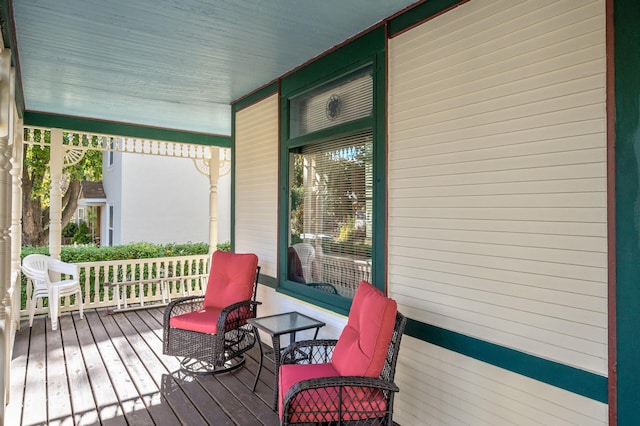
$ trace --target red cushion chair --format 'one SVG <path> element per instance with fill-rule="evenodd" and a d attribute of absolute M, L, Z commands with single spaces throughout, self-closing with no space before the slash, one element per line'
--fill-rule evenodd
<path fill-rule="evenodd" d="M 386 297 L 377 289 L 363 280 L 359 286 L 354 297 L 347 324 L 338 340 L 317 340 L 294 343 L 282 353 L 279 375 L 278 399 L 280 419 L 283 425 L 296 423 L 367 424 L 392 424 L 393 394 L 399 390 L 393 382 L 400 343 L 406 320 L 397 310 L 396 301 Z"/>
<path fill-rule="evenodd" d="M 218 373 L 239 367 L 244 362 L 244 352 L 252 348 L 256 341 L 252 327 L 245 321 L 250 318 L 255 318 L 257 309 L 256 292 L 259 273 L 258 259 L 255 254 L 242 254 L 217 251 L 212 256 L 207 287 L 204 296 L 190 296 L 172 301 L 164 310 L 163 354 L 185 357 L 181 362 L 182 369 L 192 373 Z"/>

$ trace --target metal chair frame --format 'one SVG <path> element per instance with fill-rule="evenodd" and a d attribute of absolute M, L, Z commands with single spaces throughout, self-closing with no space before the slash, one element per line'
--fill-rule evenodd
<path fill-rule="evenodd" d="M 244 353 L 252 348 L 257 343 L 253 328 L 245 320 L 257 317 L 257 307 L 261 302 L 256 301 L 257 286 L 260 270 L 258 265 L 256 272 L 252 299 L 236 303 L 224 308 L 218 318 L 216 335 L 170 327 L 170 321 L 172 317 L 191 312 L 202 310 L 205 296 L 189 296 L 175 300 L 169 303 L 165 309 L 163 321 L 163 354 L 184 357 L 181 362 L 181 366 L 184 371 L 195 374 L 214 374 L 231 371 L 241 366 L 244 362 Z"/>
<path fill-rule="evenodd" d="M 378 378 L 354 376 L 337 376 L 303 380 L 293 385 L 283 398 L 281 425 L 300 424 L 363 425 L 392 425 L 394 394 L 400 390 L 394 383 L 395 372 L 400 345 L 407 318 L 397 311 L 394 330 L 382 371 Z M 283 351 L 281 358 L 281 365 L 290 364 L 317 364 L 330 362 L 337 340 L 329 339 L 300 341 L 292 344 Z M 356 400 L 355 407 L 369 406 L 369 410 L 349 411 L 349 404 L 344 403 L 347 399 Z M 301 406 L 304 400 L 310 401 L 314 411 L 305 411 Z M 334 401 L 328 400 L 332 396 L 340 400 Z M 296 418 L 306 419 L 299 422 Z"/>

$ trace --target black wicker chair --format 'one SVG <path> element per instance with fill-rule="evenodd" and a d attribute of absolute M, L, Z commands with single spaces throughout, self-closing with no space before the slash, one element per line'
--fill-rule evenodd
<path fill-rule="evenodd" d="M 365 306 L 360 311 L 368 311 L 366 315 L 393 317 L 394 322 L 390 341 L 386 347 L 382 348 L 384 360 L 380 374 L 372 378 L 370 368 L 365 375 L 348 375 L 336 374 L 334 352 L 340 340 L 351 332 L 345 333 L 352 323 L 359 321 L 352 305 L 349 321 L 339 340 L 313 340 L 294 343 L 284 350 L 281 357 L 281 365 L 279 381 L 279 406 L 281 425 L 299 424 L 362 425 L 392 425 L 393 401 L 394 395 L 399 389 L 394 383 L 395 369 L 402 336 L 407 319 L 395 309 L 393 301 L 394 313 L 375 312 L 371 305 Z M 352 354 L 348 351 L 358 351 L 358 345 L 350 345 L 346 352 L 344 342 L 339 356 L 348 358 L 346 371 L 351 371 L 352 367 L 349 363 L 356 361 L 360 354 Z M 362 282 L 354 299 L 356 305 Z M 374 328 L 378 325 L 367 323 L 367 328 Z M 292 380 L 291 376 L 304 378 L 299 381 Z"/>
<path fill-rule="evenodd" d="M 186 372 L 200 374 L 212 374 L 229 371 L 242 365 L 244 361 L 244 353 L 253 347 L 256 341 L 252 326 L 247 324 L 247 319 L 256 317 L 257 306 L 256 295 L 259 272 L 258 259 L 254 254 L 240 254 L 217 251 L 212 255 L 207 288 L 204 296 L 190 296 L 172 301 L 166 308 L 164 313 L 163 354 L 182 356 L 181 366 Z"/>

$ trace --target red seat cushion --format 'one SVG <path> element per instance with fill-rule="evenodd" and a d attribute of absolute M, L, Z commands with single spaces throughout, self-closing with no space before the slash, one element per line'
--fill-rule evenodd
<path fill-rule="evenodd" d="M 336 370 L 341 376 L 363 376 L 376 378 L 380 376 L 387 354 L 388 348 L 392 338 L 397 310 L 397 303 L 392 299 L 388 298 L 380 291 L 366 281 L 361 281 L 353 300 L 347 323 L 336 345 L 332 358 L 332 362 Z"/>
<path fill-rule="evenodd" d="M 223 308 L 238 302 L 252 299 L 258 259 L 257 255 L 249 253 L 244 254 L 216 251 L 212 257 L 208 282 L 204 300 L 204 307 L 216 307 Z"/>
<path fill-rule="evenodd" d="M 172 317 L 170 320 L 170 327 L 209 334 L 216 334 L 217 330 L 217 324 L 222 308 L 209 307 L 199 311 L 195 311 Z"/>
<path fill-rule="evenodd" d="M 359 387 L 344 387 L 341 399 L 338 394 L 340 388 L 335 386 L 303 391 L 297 394 L 290 406 L 293 411 L 288 418 L 291 423 L 302 423 L 335 422 L 339 420 L 339 412 L 338 405 L 341 400 L 342 420 L 356 420 L 379 417 L 383 416 L 387 406 L 386 401 L 382 392 L 373 391 Z M 284 398 L 291 387 L 303 380 L 339 376 L 332 363 L 324 364 L 297 364 L 285 365 L 280 368 L 278 405 L 281 420 L 283 417 L 283 410 Z"/>
<path fill-rule="evenodd" d="M 279 372 L 279 391 L 278 402 L 279 412 L 282 413 L 282 408 L 283 400 L 290 388 L 299 381 L 314 378 L 338 376 L 338 374 L 333 365 L 329 363 L 323 364 L 290 364 L 281 366 Z"/>

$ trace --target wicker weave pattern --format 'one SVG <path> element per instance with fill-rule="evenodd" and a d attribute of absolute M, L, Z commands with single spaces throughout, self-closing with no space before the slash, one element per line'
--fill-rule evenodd
<path fill-rule="evenodd" d="M 224 308 L 218 318 L 217 328 L 218 334 L 209 334 L 170 327 L 170 321 L 172 317 L 203 309 L 204 296 L 190 296 L 172 301 L 165 309 L 163 323 L 163 353 L 169 355 L 180 356 L 199 361 L 201 365 L 206 366 L 207 372 L 224 371 L 229 361 L 236 359 L 254 346 L 256 339 L 252 327 L 247 324 L 246 319 L 257 317 L 257 306 L 262 303 L 255 301 L 257 282 L 260 268 L 258 266 L 254 287 L 253 300 L 239 302 Z"/>
<path fill-rule="evenodd" d="M 281 356 L 281 365 L 288 364 L 315 364 L 331 362 L 333 351 L 338 341 L 334 339 L 317 339 L 315 340 L 311 340 L 296 342 L 285 348 Z"/>
<path fill-rule="evenodd" d="M 379 378 L 342 376 L 303 380 L 291 387 L 283 399 L 283 412 L 282 425 L 297 424 L 365 425 L 392 425 L 393 397 L 399 389 L 393 382 L 401 339 L 407 319 L 397 312 L 394 331 L 383 369 Z M 313 364 L 330 362 L 337 340 L 316 340 L 293 343 L 282 353 L 281 364 Z"/>

